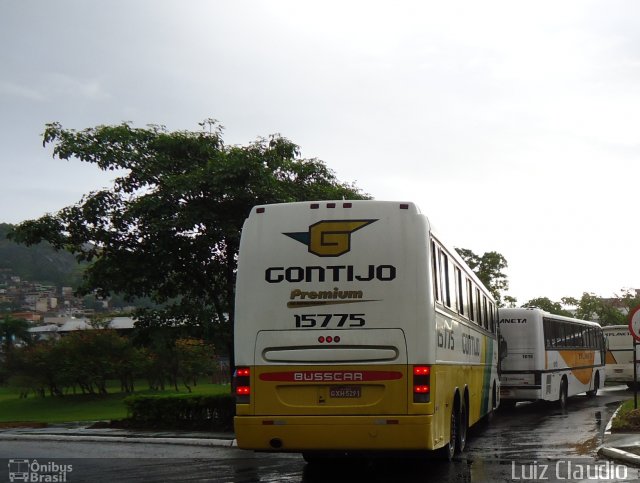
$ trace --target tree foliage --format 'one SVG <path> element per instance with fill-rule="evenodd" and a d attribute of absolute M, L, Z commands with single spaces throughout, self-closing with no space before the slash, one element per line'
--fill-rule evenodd
<path fill-rule="evenodd" d="M 300 158 L 299 146 L 279 135 L 261 138 L 246 146 L 226 146 L 223 141 L 221 125 L 208 119 L 195 131 L 167 131 L 162 125 L 135 129 L 129 124 L 93 127 L 82 130 L 65 129 L 58 123 L 47 124 L 44 134 L 44 146 L 52 144 L 54 156 L 64 160 L 76 159 L 93 164 L 102 171 L 113 171 L 116 177 L 112 187 L 86 194 L 78 203 L 35 220 L 25 221 L 9 234 L 13 240 L 27 245 L 47 241 L 56 248 L 70 251 L 80 261 L 90 262 L 79 290 L 80 294 L 96 293 L 101 297 L 117 292 L 130 298 L 149 297 L 164 308 L 142 310 L 136 315 L 142 325 L 153 326 L 190 324 L 199 328 L 198 337 L 211 330 L 222 331 L 230 347 L 236 265 L 242 224 L 254 205 L 315 199 L 358 199 L 367 198 L 356 186 L 339 182 L 332 171 L 320 160 Z"/>
<path fill-rule="evenodd" d="M 14 346 L 15 342 L 20 341 L 26 343 L 28 343 L 32 340 L 29 332 L 29 324 L 26 320 L 14 317 L 6 313 L 0 321 L 0 341 L 2 341 L 2 352 L 8 357 Z"/>
<path fill-rule="evenodd" d="M 587 320 L 592 320 L 597 321 L 602 325 L 624 325 L 628 324 L 627 316 L 631 310 L 640 305 L 640 296 L 636 291 L 627 289 L 622 289 L 620 293 L 610 298 L 606 298 L 600 297 L 592 293 L 583 293 L 580 299 L 568 298 L 563 299 L 565 303 L 576 307 L 576 317 Z"/>
<path fill-rule="evenodd" d="M 620 293 L 610 298 L 603 298 L 592 293 L 584 292 L 580 298 L 570 297 L 562 297 L 559 303 L 552 301 L 547 297 L 540 297 L 529 300 L 523 307 L 537 307 L 554 314 L 569 316 L 574 316 L 580 319 L 598 322 L 602 325 L 624 325 L 628 323 L 627 317 L 630 311 L 636 307 L 640 306 L 640 295 L 634 290 L 622 289 Z M 573 311 L 568 310 L 567 307 L 574 307 Z"/>
<path fill-rule="evenodd" d="M 507 291 L 509 287 L 508 280 L 504 270 L 509 266 L 504 256 L 499 253 L 494 251 L 486 252 L 481 256 L 468 249 L 462 248 L 456 248 L 457 252 L 474 272 L 491 293 L 495 299 L 499 307 L 503 306 L 503 293 Z M 510 297 L 509 300 L 516 300 Z"/>
<path fill-rule="evenodd" d="M 560 315 L 569 317 L 573 315 L 568 311 L 563 308 L 563 304 L 560 302 L 555 302 L 551 301 L 548 297 L 538 297 L 533 299 L 532 299 L 522 305 L 522 307 L 529 308 L 538 308 L 552 314 Z"/>
<path fill-rule="evenodd" d="M 136 347 L 129 338 L 122 336 L 111 330 L 98 329 L 72 332 L 59 340 L 50 340 L 15 349 L 13 358 L 6 362 L 11 385 L 20 387 L 24 397 L 30 390 L 42 396 L 47 393 L 53 396 L 61 396 L 71 390 L 94 395 L 107 395 L 107 381 L 119 380 L 121 391 L 127 393 L 134 392 L 134 379 L 146 377 L 151 388 L 158 390 L 170 385 L 178 392 L 181 381 L 190 393 L 192 387 L 202 376 L 211 376 L 216 368 L 215 352 L 214 347 L 200 339 L 169 339 L 163 344 L 140 348 Z"/>

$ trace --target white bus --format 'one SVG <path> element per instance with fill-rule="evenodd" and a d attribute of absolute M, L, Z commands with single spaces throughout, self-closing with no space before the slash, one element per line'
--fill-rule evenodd
<path fill-rule="evenodd" d="M 498 406 L 499 380 L 497 373 L 497 309 L 490 294 L 454 250 L 445 245 L 432 230 L 428 220 L 413 203 L 369 201 L 322 201 L 258 206 L 253 209 L 243 228 L 239 254 L 236 293 L 235 348 L 236 435 L 239 448 L 268 451 L 301 452 L 308 462 L 333 455 L 378 451 L 410 451 L 439 450 L 448 458 L 465 448 L 467 429 Z"/>
<path fill-rule="evenodd" d="M 499 315 L 500 319 L 501 371 L 501 390 L 502 406 L 507 407 L 514 406 L 516 402 L 541 400 L 550 401 L 558 401 L 561 408 L 566 408 L 568 397 L 585 392 L 590 396 L 595 396 L 599 388 L 603 386 L 605 381 L 605 344 L 602 329 L 597 323 L 547 313 L 539 309 L 514 308 L 512 309 L 500 309 Z"/>
<path fill-rule="evenodd" d="M 606 368 L 605 366 L 607 381 L 614 382 L 625 383 L 629 388 L 633 388 L 634 383 L 633 360 L 633 338 L 630 333 L 628 325 L 603 326 L 603 331 L 607 341 Z M 640 371 L 640 364 L 636 367 Z M 640 372 L 638 372 L 639 378 Z"/>

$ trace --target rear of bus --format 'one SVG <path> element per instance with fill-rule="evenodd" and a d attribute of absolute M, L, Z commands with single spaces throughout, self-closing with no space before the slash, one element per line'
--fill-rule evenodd
<path fill-rule="evenodd" d="M 433 315 L 425 308 L 433 303 L 428 281 L 427 245 L 429 237 L 428 221 L 412 203 L 365 201 L 323 201 L 259 206 L 253 209 L 243 228 L 237 277 L 235 334 L 236 386 L 237 403 L 235 429 L 239 448 L 285 452 L 432 449 L 435 444 L 430 427 L 434 407 L 430 399 L 430 367 L 434 352 Z"/>
<path fill-rule="evenodd" d="M 603 327 L 603 332 L 607 342 L 606 363 L 605 367 L 606 377 L 608 381 L 613 382 L 625 383 L 632 387 L 634 382 L 633 363 L 633 339 L 627 325 L 610 326 Z"/>
<path fill-rule="evenodd" d="M 513 405 L 515 401 L 532 401 L 542 398 L 541 373 L 546 367 L 542 319 L 541 312 L 536 309 L 499 309 L 499 321 L 501 358 L 500 392 L 501 404 L 505 406 Z"/>

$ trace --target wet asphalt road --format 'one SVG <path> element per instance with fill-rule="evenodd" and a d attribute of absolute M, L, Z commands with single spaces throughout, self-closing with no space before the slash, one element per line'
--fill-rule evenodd
<path fill-rule="evenodd" d="M 466 452 L 450 464 L 433 459 L 419 463 L 406 459 L 376 459 L 372 461 L 352 462 L 347 465 L 306 465 L 299 455 L 259 454 L 232 448 L 221 448 L 136 444 L 3 441 L 0 450 L 0 481 L 9 481 L 6 463 L 9 458 L 37 458 L 40 464 L 50 462 L 73 465 L 73 470 L 66 475 L 67 482 L 157 482 L 180 481 L 248 482 L 348 482 L 355 481 L 378 482 L 470 482 L 531 481 L 534 476 L 539 481 L 588 481 L 589 471 L 599 470 L 602 477 L 608 460 L 599 458 L 595 449 L 601 444 L 604 428 L 620 402 L 633 396 L 626 388 L 619 387 L 603 389 L 593 400 L 583 396 L 571 397 L 567 411 L 562 411 L 552 404 L 520 404 L 513 411 L 497 413 L 491 422 L 482 423 L 471 431 Z M 637 481 L 638 469 L 617 466 L 618 475 L 628 478 L 615 478 L 614 468 L 608 467 L 613 476 L 605 481 Z"/>

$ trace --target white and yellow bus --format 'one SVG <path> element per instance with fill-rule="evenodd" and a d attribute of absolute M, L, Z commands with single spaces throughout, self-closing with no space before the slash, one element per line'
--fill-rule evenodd
<path fill-rule="evenodd" d="M 497 309 L 490 294 L 454 250 L 445 245 L 433 231 L 428 220 L 413 203 L 369 201 L 326 201 L 256 206 L 244 224 L 239 255 L 236 292 L 235 349 L 236 435 L 239 448 L 268 451 L 301 452 L 307 461 L 330 455 L 380 451 L 439 450 L 449 458 L 465 448 L 467 429 L 498 406 L 499 380 L 497 373 Z"/>
<path fill-rule="evenodd" d="M 603 386 L 605 381 L 605 345 L 602 328 L 596 323 L 568 317 L 553 315 L 538 309 L 520 308 L 500 309 L 501 400 L 502 407 L 514 406 L 518 401 L 533 401 L 537 400 L 558 401 L 561 408 L 566 408 L 568 397 L 585 392 L 590 396 L 595 396 L 599 388 Z"/>
<path fill-rule="evenodd" d="M 630 333 L 628 325 L 603 326 L 603 331 L 607 341 L 606 365 L 605 368 L 607 380 L 613 382 L 625 383 L 629 388 L 633 388 L 634 382 L 633 359 L 633 338 Z M 640 364 L 637 369 L 640 370 Z M 638 374 L 640 378 L 640 372 Z"/>

